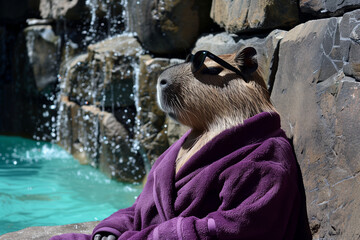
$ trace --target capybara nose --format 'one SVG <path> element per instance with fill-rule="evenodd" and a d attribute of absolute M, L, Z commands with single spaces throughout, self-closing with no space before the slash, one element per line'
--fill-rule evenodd
<path fill-rule="evenodd" d="M 159 84 L 161 88 L 165 88 L 169 85 L 169 81 L 166 79 L 160 79 Z"/>

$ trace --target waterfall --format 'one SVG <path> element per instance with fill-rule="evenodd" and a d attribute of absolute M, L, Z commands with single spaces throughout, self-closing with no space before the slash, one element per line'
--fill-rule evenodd
<path fill-rule="evenodd" d="M 113 1 L 86 0 L 85 4 L 89 14 L 87 30 L 83 29 L 81 33 L 82 39 L 78 40 L 81 51 L 74 51 L 71 46 L 75 38 L 70 36 L 69 20 L 63 20 L 63 44 L 65 53 L 61 69 L 59 74 L 60 88 L 58 99 L 60 99 L 57 123 L 58 134 L 57 141 L 66 149 L 82 162 L 99 168 L 110 177 L 126 181 L 140 181 L 144 175 L 144 158 L 146 161 L 146 155 L 140 143 L 134 137 L 139 128 L 136 119 L 136 115 L 140 108 L 137 97 L 137 80 L 139 72 L 139 58 L 143 50 L 135 38 L 128 32 L 127 1 L 119 1 L 120 5 Z"/>

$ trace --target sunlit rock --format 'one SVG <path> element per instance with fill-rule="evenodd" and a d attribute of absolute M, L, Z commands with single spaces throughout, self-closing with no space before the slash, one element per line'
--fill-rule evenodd
<path fill-rule="evenodd" d="M 85 87 L 90 88 L 84 99 L 90 103 L 94 104 L 98 104 L 100 103 L 106 107 L 120 107 L 129 106 L 134 104 L 133 87 L 134 84 L 135 68 L 138 62 L 139 57 L 142 52 L 142 49 L 140 45 L 134 37 L 127 35 L 120 35 L 115 37 L 107 39 L 95 44 L 90 45 L 88 48 L 88 58 L 86 59 L 89 69 L 89 81 L 84 83 Z"/>
<path fill-rule="evenodd" d="M 69 60 L 63 64 L 60 73 L 62 80 L 61 84 L 62 94 L 68 96 L 71 100 L 76 102 L 81 105 L 87 105 L 91 104 L 107 108 L 113 111 L 118 108 L 134 106 L 134 99 L 133 90 L 135 74 L 135 70 L 142 49 L 136 39 L 128 35 L 120 35 L 89 46 L 88 53 L 79 55 Z"/>
<path fill-rule="evenodd" d="M 251 46 L 255 48 L 257 52 L 257 59 L 266 83 L 267 83 L 269 91 L 271 90 L 277 68 L 278 60 L 278 52 L 279 48 L 278 46 L 282 38 L 286 35 L 286 31 L 278 30 L 274 30 L 267 35 L 263 35 L 255 36 L 243 39 L 234 34 L 229 34 L 225 32 L 216 34 L 212 34 L 206 35 L 198 39 L 194 48 L 192 51 L 194 53 L 200 50 L 207 50 L 213 53 L 218 55 L 225 54 L 229 54 L 237 52 L 241 47 Z"/>
<path fill-rule="evenodd" d="M 259 0 L 253 1 L 241 0 L 237 1 L 215 0 L 212 3 L 210 15 L 212 19 L 229 33 L 252 32 L 259 30 L 266 30 L 278 28 L 291 27 L 299 22 L 298 9 L 297 2 L 295 1 L 280 0 L 276 1 L 270 0 Z"/>
<path fill-rule="evenodd" d="M 143 147 L 149 162 L 153 163 L 162 152 L 166 150 L 169 146 L 165 132 L 165 114 L 160 109 L 157 104 L 156 90 L 157 78 L 164 69 L 170 65 L 170 59 L 160 58 L 153 59 L 149 55 L 145 55 L 140 58 L 139 74 L 137 86 L 137 108 L 138 110 L 136 118 L 137 123 L 136 138 Z"/>
<path fill-rule="evenodd" d="M 50 18 L 57 19 L 61 17 L 65 17 L 68 19 L 77 19 L 82 16 L 80 14 L 85 7 L 85 1 L 83 0 L 63 1 L 41 0 L 40 3 L 40 9 L 41 17 L 47 19 L 45 18 Z"/>
<path fill-rule="evenodd" d="M 166 115 L 160 108 L 157 103 L 157 91 L 156 87 L 158 78 L 164 69 L 173 65 L 184 62 L 181 59 L 153 58 L 149 55 L 145 55 L 140 58 L 139 74 L 136 89 L 137 94 L 136 97 L 137 107 L 136 124 L 136 138 L 140 143 L 149 163 L 153 164 L 155 161 L 168 147 L 182 136 L 186 129 L 179 124 L 169 119 Z"/>
<path fill-rule="evenodd" d="M 329 1 L 309 0 L 301 0 L 299 1 L 300 7 L 300 11 L 303 13 L 307 13 L 312 15 L 316 17 L 333 16 L 337 16 L 342 15 L 346 11 L 352 10 L 360 7 L 360 2 L 356 0 L 335 0 Z"/>
<path fill-rule="evenodd" d="M 306 191 L 309 220 L 315 239 L 353 239 L 358 236 L 360 187 L 358 183 L 360 170 L 358 144 L 360 140 L 360 129 L 358 125 L 360 96 L 360 84 L 354 77 L 360 72 L 356 67 L 359 63 L 358 57 L 359 49 L 357 48 L 354 31 L 359 27 L 360 23 L 354 20 L 360 18 L 360 11 L 353 11 L 340 18 L 334 18 L 312 21 L 300 25 L 289 31 L 280 43 L 279 60 L 278 69 L 272 94 L 272 99 L 282 118 L 282 126 L 293 141 L 296 155 L 301 167 Z M 344 70 L 346 66 L 351 66 L 351 74 Z"/>
<path fill-rule="evenodd" d="M 212 23 L 209 15 L 211 4 L 211 0 L 191 0 L 185 1 L 175 0 L 162 0 L 158 1 L 152 0 L 128 0 L 128 7 L 130 27 L 130 31 L 136 32 L 139 39 L 145 49 L 157 54 L 163 54 L 182 53 L 187 49 L 191 48 L 197 37 L 208 28 Z"/>
<path fill-rule="evenodd" d="M 86 17 L 91 17 L 91 14 L 95 14 L 95 18 L 103 17 L 110 11 L 112 15 L 121 15 L 123 8 L 121 4 L 121 1 L 113 0 L 104 1 L 100 0 L 74 0 L 68 1 L 46 0 L 40 0 L 40 9 L 41 17 L 45 19 L 59 19 L 64 18 L 68 20 L 82 20 Z"/>

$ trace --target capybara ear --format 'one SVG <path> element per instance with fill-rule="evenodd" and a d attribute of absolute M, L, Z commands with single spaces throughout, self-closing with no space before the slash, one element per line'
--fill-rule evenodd
<path fill-rule="evenodd" d="M 257 70 L 258 66 L 257 60 L 256 57 L 257 53 L 255 49 L 252 47 L 247 47 L 238 51 L 235 57 L 235 61 L 237 65 L 240 69 L 242 73 L 246 74 L 250 74 Z"/>

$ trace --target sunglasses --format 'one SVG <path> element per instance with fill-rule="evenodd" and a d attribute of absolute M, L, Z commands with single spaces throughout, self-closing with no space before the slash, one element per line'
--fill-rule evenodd
<path fill-rule="evenodd" d="M 244 75 L 236 68 L 227 62 L 220 58 L 214 54 L 208 51 L 202 50 L 203 51 L 199 51 L 194 54 L 189 54 L 186 58 L 185 62 L 190 62 L 192 63 L 191 68 L 192 72 L 194 73 L 198 71 L 204 63 L 204 62 L 207 56 L 208 57 L 219 64 L 227 69 L 232 71 L 239 75 L 240 76 L 246 81 Z"/>

